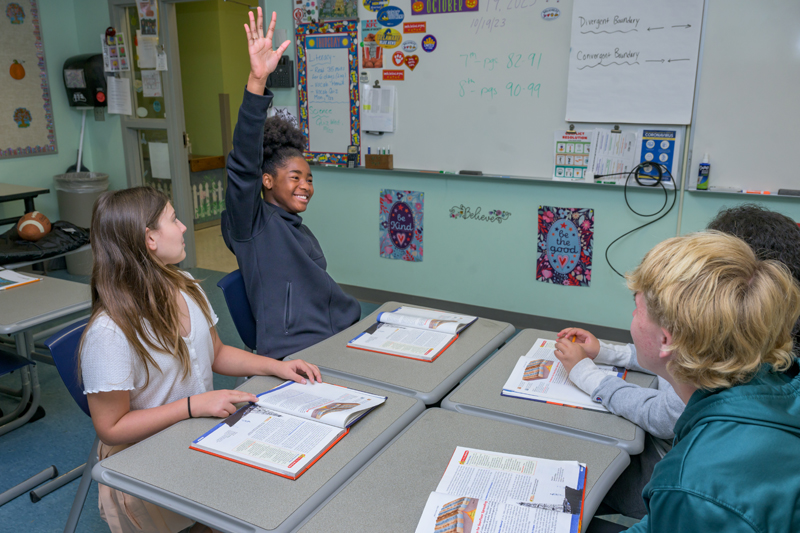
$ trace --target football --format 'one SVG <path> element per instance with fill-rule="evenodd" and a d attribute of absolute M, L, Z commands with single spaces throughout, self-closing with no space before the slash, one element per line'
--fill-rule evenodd
<path fill-rule="evenodd" d="M 48 218 L 38 211 L 33 211 L 22 216 L 17 223 L 17 230 L 20 238 L 30 241 L 37 241 L 49 233 L 51 229 L 51 224 Z"/>

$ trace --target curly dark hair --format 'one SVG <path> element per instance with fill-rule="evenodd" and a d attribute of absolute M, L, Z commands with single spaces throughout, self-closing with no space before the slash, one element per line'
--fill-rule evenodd
<path fill-rule="evenodd" d="M 303 157 L 303 151 L 306 146 L 306 138 L 303 134 L 291 121 L 279 116 L 274 116 L 266 119 L 263 140 L 263 152 L 262 173 L 275 176 L 277 169 L 283 167 L 288 159 L 295 157 Z"/>
<path fill-rule="evenodd" d="M 788 267 L 794 278 L 800 282 L 800 229 L 794 221 L 785 215 L 769 210 L 755 204 L 743 204 L 736 207 L 721 210 L 713 220 L 708 224 L 707 229 L 716 230 L 736 236 L 745 241 L 761 260 L 771 259 L 778 260 Z"/>
<path fill-rule="evenodd" d="M 707 229 L 716 230 L 736 236 L 746 242 L 753 250 L 759 259 L 765 260 L 770 259 L 779 261 L 787 267 L 795 279 L 800 283 L 800 227 L 789 217 L 754 204 L 743 204 L 736 207 L 721 210 L 708 225 Z M 792 330 L 795 346 L 795 355 L 800 349 L 800 318 Z M 797 361 L 787 374 L 791 376 L 797 375 L 799 369 Z"/>

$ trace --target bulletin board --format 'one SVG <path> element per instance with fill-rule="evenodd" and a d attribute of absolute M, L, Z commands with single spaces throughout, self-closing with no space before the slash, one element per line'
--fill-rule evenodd
<path fill-rule="evenodd" d="M 357 45 L 357 23 L 353 21 L 299 24 L 296 30 L 299 124 L 308 141 L 305 156 L 323 163 L 346 164 L 348 145 L 359 145 L 360 128 Z"/>
<path fill-rule="evenodd" d="M 3 96 L 0 100 L 0 159 L 56 153 L 57 149 L 52 107 L 37 0 L 15 0 L 4 4 L 4 12 L 0 19 L 0 92 Z"/>

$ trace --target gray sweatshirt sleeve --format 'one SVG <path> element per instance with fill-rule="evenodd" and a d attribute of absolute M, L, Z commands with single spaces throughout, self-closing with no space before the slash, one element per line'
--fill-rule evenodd
<path fill-rule="evenodd" d="M 600 403 L 612 413 L 623 417 L 635 423 L 657 438 L 670 439 L 674 438 L 674 425 L 684 410 L 685 405 L 668 382 L 658 376 L 658 385 L 656 389 L 639 387 L 614 376 L 606 376 L 598 381 L 600 370 L 592 371 L 589 365 L 595 366 L 589 359 L 583 359 L 572 371 L 577 374 L 574 380 L 571 372 L 570 379 L 585 391 L 584 386 L 592 387 L 591 397 L 593 401 Z M 630 370 L 647 372 L 638 364 L 635 347 L 629 344 L 631 356 L 627 366 Z"/>

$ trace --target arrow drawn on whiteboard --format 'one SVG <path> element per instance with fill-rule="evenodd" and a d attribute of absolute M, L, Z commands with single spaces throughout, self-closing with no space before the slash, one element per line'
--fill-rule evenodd
<path fill-rule="evenodd" d="M 604 33 L 608 34 L 619 33 L 628 33 L 633 31 L 638 33 L 638 29 L 632 29 L 630 30 L 624 31 L 620 30 L 612 31 L 611 32 L 603 30 L 604 31 L 593 31 L 589 30 L 581 32 L 581 34 L 585 34 L 589 33 L 596 34 Z"/>
<path fill-rule="evenodd" d="M 667 61 L 669 62 L 685 61 L 689 61 L 691 59 L 687 58 L 685 59 L 671 59 Z"/>
<path fill-rule="evenodd" d="M 587 68 L 593 68 L 599 66 L 605 67 L 613 65 L 630 65 L 630 66 L 639 64 L 639 62 L 613 62 L 606 64 L 602 64 L 602 62 L 595 65 L 586 65 L 582 67 L 580 67 L 576 70 L 581 70 Z"/>
<path fill-rule="evenodd" d="M 690 23 L 685 25 L 675 25 L 670 27 L 674 28 L 678 28 L 680 27 L 687 28 L 687 29 L 691 27 Z"/>
<path fill-rule="evenodd" d="M 662 29 L 664 29 L 664 27 L 656 27 L 654 28 L 648 28 L 647 31 L 657 30 Z"/>

